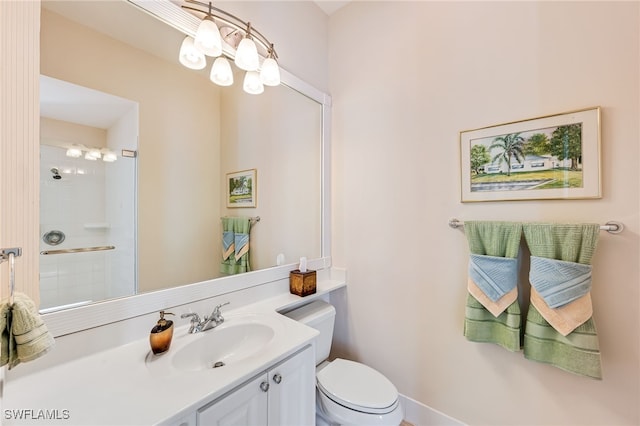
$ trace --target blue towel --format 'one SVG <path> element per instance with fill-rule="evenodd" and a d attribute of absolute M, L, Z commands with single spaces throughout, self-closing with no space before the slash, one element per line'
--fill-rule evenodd
<path fill-rule="evenodd" d="M 222 241 L 223 251 L 222 256 L 223 260 L 227 260 L 231 254 L 235 252 L 235 235 L 233 231 L 225 230 L 227 231 L 223 231 Z"/>
<path fill-rule="evenodd" d="M 557 308 L 565 305 L 585 295 L 590 291 L 592 282 L 591 278 L 592 266 L 578 263 L 531 256 L 530 281 L 532 285 L 544 300 L 550 308 Z"/>
<path fill-rule="evenodd" d="M 495 302 L 516 287 L 518 279 L 517 266 L 517 259 L 484 255 L 470 254 L 469 269 L 469 275 L 475 283 L 484 293 L 488 297 Z"/>
<path fill-rule="evenodd" d="M 242 233 L 235 233 L 235 257 L 236 261 L 239 261 L 243 255 L 249 252 L 249 235 Z"/>
<path fill-rule="evenodd" d="M 222 217 L 222 238 L 223 260 L 220 266 L 220 272 L 227 275 L 247 272 L 251 270 L 250 265 L 250 249 L 249 238 L 251 222 L 250 218 L 246 217 Z"/>
<path fill-rule="evenodd" d="M 558 308 L 551 308 L 538 292 L 536 286 L 531 287 L 531 304 L 528 311 L 524 341 L 524 355 L 528 359 L 549 364 L 569 372 L 597 379 L 602 379 L 601 362 L 598 338 L 592 312 L 590 292 L 581 297 Z M 600 230 L 598 224 L 540 224 L 525 224 L 523 230 L 532 258 L 532 268 L 530 272 L 530 281 L 541 281 L 550 285 L 548 266 L 535 265 L 534 257 L 545 258 L 591 266 Z M 540 271 L 544 278 L 539 280 L 535 275 L 533 268 Z"/>
<path fill-rule="evenodd" d="M 469 341 L 495 343 L 511 351 L 518 351 L 521 346 L 521 313 L 517 298 L 517 286 L 513 286 L 505 295 L 496 302 L 490 299 L 470 275 L 467 280 L 468 293 L 465 312 L 464 335 Z M 491 222 L 465 221 L 465 232 L 469 245 L 471 263 L 478 261 L 492 265 L 487 268 L 494 271 L 496 263 L 488 257 L 501 258 L 508 258 L 516 264 L 505 263 L 514 276 L 507 280 L 507 284 L 499 283 L 494 283 L 497 288 L 487 283 L 487 291 L 498 293 L 503 291 L 501 287 L 508 288 L 517 282 L 517 261 L 522 231 L 522 224 L 511 222 Z M 501 281 L 501 279 L 484 271 L 487 281 Z M 508 269 L 498 271 L 500 275 L 504 275 Z M 483 260 L 475 255 L 486 256 Z M 475 269 L 475 265 L 468 270 Z M 471 257 L 476 258 L 472 262 Z"/>

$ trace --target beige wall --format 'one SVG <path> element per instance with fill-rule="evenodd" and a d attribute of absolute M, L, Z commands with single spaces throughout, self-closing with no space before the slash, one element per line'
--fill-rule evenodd
<path fill-rule="evenodd" d="M 40 135 L 41 143 L 53 146 L 59 146 L 66 147 L 70 144 L 79 144 L 84 145 L 89 148 L 101 148 L 107 146 L 107 130 L 49 118 L 40 117 Z"/>
<path fill-rule="evenodd" d="M 251 23 L 274 44 L 278 55 L 278 62 L 281 67 L 322 91 L 328 92 L 327 35 L 327 16 L 317 5 L 309 1 L 270 1 L 243 1 L 216 1 L 214 6 L 227 11 Z"/>
<path fill-rule="evenodd" d="M 221 118 L 221 179 L 226 183 L 226 174 L 242 170 L 257 169 L 257 204 L 255 208 L 226 208 L 226 191 L 221 191 L 221 202 L 224 216 L 258 216 L 262 219 L 251 228 L 251 265 L 254 270 L 274 266 L 279 253 L 285 256 L 284 263 L 294 263 L 302 256 L 317 258 L 321 256 L 321 106 L 316 102 L 287 87 L 266 87 L 264 93 L 258 96 L 250 95 L 243 92 L 240 82 L 243 75 L 236 75 L 238 83 L 223 91 Z"/>
<path fill-rule="evenodd" d="M 15 261 L 15 290 L 28 294 L 38 305 L 39 219 L 38 203 L 39 193 L 39 125 L 39 107 L 37 101 L 39 86 L 38 33 L 40 17 L 40 2 L 35 0 L 28 2 L 0 2 L 0 97 L 0 249 L 22 247 L 22 256 Z M 9 262 L 3 262 L 0 266 L 0 300 L 9 296 Z"/>
<path fill-rule="evenodd" d="M 348 268 L 348 290 L 338 315 L 335 353 L 364 361 L 386 374 L 404 394 L 469 424 L 538 425 L 625 425 L 640 424 L 639 305 L 639 124 L 639 2 L 389 2 L 353 2 L 331 17 L 329 25 L 330 92 L 333 98 L 333 176 L 334 264 Z M 494 345 L 470 343 L 462 336 L 468 251 L 464 233 L 446 226 L 450 217 L 471 220 L 624 222 L 626 230 L 615 236 L 602 231 L 594 261 L 594 316 L 600 340 L 604 381 L 586 379 L 523 358 L 522 353 L 510 353 Z M 603 198 L 599 200 L 497 202 L 460 204 L 458 131 L 599 105 L 602 109 L 602 144 Z"/>
<path fill-rule="evenodd" d="M 140 123 L 138 169 L 138 278 L 140 292 L 176 285 L 201 281 L 217 275 L 220 247 L 218 238 L 220 205 L 217 196 L 220 187 L 219 158 L 220 154 L 219 137 L 219 90 L 199 75 L 184 68 L 178 62 L 170 63 L 89 30 L 54 13 L 43 10 L 41 32 L 41 72 L 46 75 L 123 97 L 140 103 Z M 197 209 L 193 208 L 193 200 L 199 200 Z M 176 265 L 190 265 L 186 269 Z"/>

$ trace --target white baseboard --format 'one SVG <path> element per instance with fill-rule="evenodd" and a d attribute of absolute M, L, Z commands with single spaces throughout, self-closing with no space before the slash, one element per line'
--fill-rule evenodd
<path fill-rule="evenodd" d="M 406 422 L 410 423 L 415 426 L 464 426 L 464 423 L 453 418 L 447 415 L 401 394 L 399 396 L 400 400 L 403 405 L 405 412 L 404 418 Z"/>

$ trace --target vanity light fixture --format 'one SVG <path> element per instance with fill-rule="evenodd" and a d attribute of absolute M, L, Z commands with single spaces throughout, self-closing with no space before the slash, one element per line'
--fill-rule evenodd
<path fill-rule="evenodd" d="M 275 59 L 275 54 L 273 48 L 273 44 L 269 48 L 267 57 L 263 62 L 260 74 L 261 81 L 266 85 L 271 86 L 278 86 L 280 83 L 280 72 L 279 68 Z"/>
<path fill-rule="evenodd" d="M 186 67 L 194 70 L 198 70 L 202 69 L 206 67 L 206 62 L 205 55 L 200 50 L 195 47 L 195 40 L 190 36 L 186 36 L 182 43 L 179 54 L 179 60 L 182 65 Z"/>
<path fill-rule="evenodd" d="M 108 162 L 113 162 L 117 160 L 117 157 L 115 153 L 109 150 L 106 150 L 102 157 L 103 161 Z"/>
<path fill-rule="evenodd" d="M 264 86 L 259 73 L 256 71 L 247 71 L 243 83 L 243 88 L 246 93 L 253 94 L 260 94 L 264 92 Z"/>
<path fill-rule="evenodd" d="M 66 156 L 73 158 L 80 158 L 84 155 L 84 159 L 92 161 L 102 158 L 103 161 L 108 162 L 113 162 L 117 160 L 117 156 L 114 152 L 107 148 L 93 148 L 89 147 L 79 144 L 74 144 L 70 146 L 61 146 L 67 148 L 66 152 Z"/>
<path fill-rule="evenodd" d="M 89 156 L 93 159 L 100 159 L 102 156 L 102 154 L 100 150 L 95 148 L 93 148 L 89 150 L 85 156 Z"/>
<path fill-rule="evenodd" d="M 82 152 L 81 148 L 78 147 L 74 145 L 74 146 L 69 147 L 66 152 L 66 156 L 73 158 L 78 158 L 82 156 Z"/>
<path fill-rule="evenodd" d="M 214 83 L 221 86 L 228 86 L 232 85 L 234 81 L 232 69 L 230 64 L 226 57 L 220 56 L 215 60 L 210 73 L 210 80 Z"/>
<path fill-rule="evenodd" d="M 219 57 L 222 53 L 222 39 L 219 30 L 210 13 L 202 20 L 199 26 L 194 41 L 194 46 L 204 54 L 211 57 Z"/>
<path fill-rule="evenodd" d="M 203 16 L 195 34 L 187 35 L 182 43 L 179 54 L 179 60 L 181 64 L 190 69 L 199 70 L 206 67 L 206 56 L 216 57 L 210 72 L 210 80 L 214 83 L 221 86 L 231 86 L 234 81 L 233 73 L 228 59 L 234 60 L 235 66 L 246 72 L 243 82 L 243 89 L 249 94 L 261 94 L 264 90 L 264 85 L 271 86 L 276 86 L 280 84 L 280 72 L 274 45 L 252 26 L 250 22 L 245 22 L 237 17 L 221 9 L 214 7 L 211 2 L 206 3 L 194 0 L 185 0 L 181 7 L 190 11 L 195 12 L 197 17 Z"/>
<path fill-rule="evenodd" d="M 256 71 L 259 67 L 259 58 L 256 45 L 252 38 L 251 31 L 251 23 L 248 22 L 245 34 L 237 48 L 234 62 L 238 68 L 247 71 Z"/>

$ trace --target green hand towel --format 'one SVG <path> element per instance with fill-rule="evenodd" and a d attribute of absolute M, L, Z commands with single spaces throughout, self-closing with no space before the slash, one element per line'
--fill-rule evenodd
<path fill-rule="evenodd" d="M 47 353 L 54 345 L 54 340 L 41 318 L 33 301 L 24 294 L 16 292 L 14 296 L 14 302 L 13 307 L 4 302 L 0 307 L 0 328 L 1 332 L 0 351 L 0 366 L 8 365 L 10 370 L 20 363 L 33 360 Z"/>
<path fill-rule="evenodd" d="M 13 342 L 13 338 L 11 334 L 11 329 L 12 311 L 7 302 L 5 302 L 0 305 L 0 366 L 3 366 L 9 363 L 9 354 L 14 352 L 15 343 Z"/>
<path fill-rule="evenodd" d="M 594 320 L 590 318 L 570 333 L 564 336 L 551 326 L 532 303 L 528 312 L 524 340 L 524 355 L 528 359 L 549 364 L 573 373 L 597 379 L 602 379 L 599 345 Z M 599 224 L 525 224 L 524 234 L 532 256 L 541 257 L 589 265 L 595 250 L 599 233 Z"/>
<path fill-rule="evenodd" d="M 500 314 L 496 317 L 485 308 L 470 292 L 467 296 L 465 315 L 464 335 L 468 340 L 478 342 L 495 343 L 511 351 L 518 351 L 521 347 L 521 313 L 517 300 L 512 303 Z M 465 221 L 465 234 L 468 241 L 470 252 L 474 254 L 500 257 L 517 258 L 522 231 L 522 224 L 510 222 L 489 222 Z"/>
<path fill-rule="evenodd" d="M 246 217 L 222 217 L 222 232 L 230 231 L 236 234 L 235 243 L 235 253 L 241 255 L 237 257 L 233 255 L 228 256 L 227 259 L 223 260 L 220 266 L 220 272 L 229 275 L 247 272 L 250 271 L 249 235 L 251 224 L 250 218 Z M 243 241 L 244 247 L 238 247 L 238 241 Z M 240 238 L 236 237 L 243 236 Z"/>

